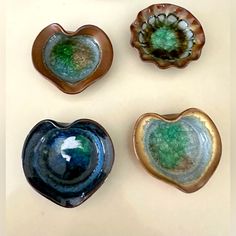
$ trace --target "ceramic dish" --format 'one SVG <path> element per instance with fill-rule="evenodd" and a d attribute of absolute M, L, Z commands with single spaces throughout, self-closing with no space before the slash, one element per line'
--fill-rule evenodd
<path fill-rule="evenodd" d="M 22 155 L 23 169 L 28 182 L 42 195 L 59 205 L 65 207 L 74 207 L 79 205 L 87 199 L 100 187 L 107 177 L 111 170 L 114 159 L 114 151 L 112 142 L 108 134 L 103 127 L 94 121 L 86 119 L 78 120 L 71 124 L 63 124 L 50 120 L 44 120 L 38 123 L 30 132 L 25 142 Z"/>
<path fill-rule="evenodd" d="M 154 113 L 148 113 L 141 116 L 138 120 L 135 126 L 133 140 L 135 152 L 137 156 L 147 171 L 157 178 L 163 180 L 168 183 L 173 185 L 183 191 L 189 193 L 196 191 L 202 187 L 209 179 L 218 165 L 221 155 L 221 141 L 219 133 L 215 125 L 208 115 L 196 108 L 191 108 L 179 114 L 169 115 L 162 116 Z"/>
<path fill-rule="evenodd" d="M 154 63 L 160 68 L 164 69 L 175 66 L 175 67 L 182 68 L 186 66 L 191 60 L 196 60 L 200 57 L 202 48 L 205 42 L 205 38 L 203 29 L 200 23 L 190 12 L 183 8 L 172 4 L 155 4 L 139 12 L 137 17 L 131 26 L 131 45 L 139 50 L 140 56 L 142 60 Z"/>
<path fill-rule="evenodd" d="M 58 24 L 51 24 L 41 31 L 35 40 L 32 50 L 32 58 L 35 68 L 43 75 L 57 86 L 61 90 L 66 93 L 72 94 L 81 92 L 87 87 L 105 74 L 111 66 L 113 58 L 113 50 L 112 45 L 107 35 L 99 28 L 93 25 L 87 25 L 80 27 L 76 32 L 67 32 Z"/>

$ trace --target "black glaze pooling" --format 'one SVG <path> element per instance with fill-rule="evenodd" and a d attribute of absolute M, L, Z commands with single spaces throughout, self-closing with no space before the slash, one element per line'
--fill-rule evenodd
<path fill-rule="evenodd" d="M 84 119 L 76 121 L 70 125 L 58 123 L 51 120 L 44 120 L 38 123 L 30 132 L 25 141 L 22 156 L 23 167 L 25 175 L 29 183 L 40 193 L 47 198 L 61 206 L 66 207 L 74 207 L 79 205 L 94 193 L 102 184 L 111 170 L 114 159 L 114 151 L 112 142 L 107 132 L 97 123 L 91 120 Z"/>

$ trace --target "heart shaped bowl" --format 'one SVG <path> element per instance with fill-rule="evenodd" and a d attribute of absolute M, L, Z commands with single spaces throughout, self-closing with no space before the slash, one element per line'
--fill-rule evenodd
<path fill-rule="evenodd" d="M 160 68 L 165 69 L 171 67 L 184 68 L 191 60 L 196 60 L 200 57 L 202 48 L 205 43 L 205 38 L 203 29 L 200 23 L 190 12 L 183 8 L 172 4 L 155 4 L 139 12 L 136 19 L 131 26 L 131 45 L 139 50 L 139 53 L 142 60 L 154 63 Z"/>
<path fill-rule="evenodd" d="M 67 32 L 58 24 L 55 23 L 48 26 L 41 31 L 35 40 L 32 49 L 32 58 L 35 68 L 44 76 L 55 84 L 62 91 L 69 94 L 73 94 L 81 92 L 90 85 L 105 74 L 111 66 L 113 58 L 113 50 L 112 45 L 107 35 L 99 27 L 92 25 L 84 25 L 74 32 Z"/>
<path fill-rule="evenodd" d="M 114 148 L 110 137 L 103 127 L 94 121 L 86 119 L 82 119 L 76 121 L 71 124 L 66 124 L 58 123 L 52 120 L 44 120 L 38 123 L 30 132 L 25 141 L 22 154 L 22 161 L 24 173 L 31 186 L 44 196 L 59 205 L 67 208 L 75 207 L 81 204 L 91 196 L 104 182 L 111 170 L 114 159 Z"/>
<path fill-rule="evenodd" d="M 196 108 L 191 108 L 181 113 L 163 116 L 153 113 L 148 113 L 141 116 L 135 124 L 133 139 L 134 148 L 136 155 L 148 172 L 155 177 L 172 185 L 187 193 L 190 193 L 196 191 L 206 184 L 218 165 L 220 160 L 222 147 L 220 135 L 215 125 L 208 115 Z"/>

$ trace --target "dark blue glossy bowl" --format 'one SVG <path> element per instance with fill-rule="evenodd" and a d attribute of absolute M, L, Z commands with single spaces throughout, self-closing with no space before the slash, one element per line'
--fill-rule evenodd
<path fill-rule="evenodd" d="M 110 137 L 103 127 L 94 121 L 86 119 L 82 119 L 76 121 L 71 124 L 66 124 L 58 123 L 52 120 L 44 120 L 38 123 L 30 132 L 25 141 L 23 149 L 22 157 L 24 173 L 29 183 L 40 193 L 47 198 L 61 206 L 66 207 L 74 207 L 79 205 L 91 196 L 102 184 L 110 172 L 114 161 L 114 148 Z"/>

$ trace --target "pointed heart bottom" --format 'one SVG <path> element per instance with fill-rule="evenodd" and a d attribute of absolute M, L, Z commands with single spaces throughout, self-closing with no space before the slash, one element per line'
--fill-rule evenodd
<path fill-rule="evenodd" d="M 182 190 L 187 192 L 191 192 L 195 191 L 203 185 L 210 177 L 219 161 L 221 150 L 221 144 L 218 132 L 215 126 L 206 114 L 203 113 L 196 109 L 191 109 L 186 111 L 179 116 L 174 116 L 170 119 L 153 114 L 144 115 L 138 122 L 135 134 L 135 147 L 137 155 L 147 169 L 157 177 L 165 180 L 168 182 L 173 184 Z"/>
<path fill-rule="evenodd" d="M 79 205 L 95 192 L 105 180 L 111 169 L 113 164 L 114 154 L 112 142 L 104 128 L 95 122 L 90 120 L 79 120 L 68 126 L 62 125 L 50 120 L 45 120 L 37 124 L 32 130 L 26 139 L 23 151 L 23 166 L 24 172 L 28 181 L 36 190 L 49 199 L 58 204 L 65 207 L 74 207 Z"/>

